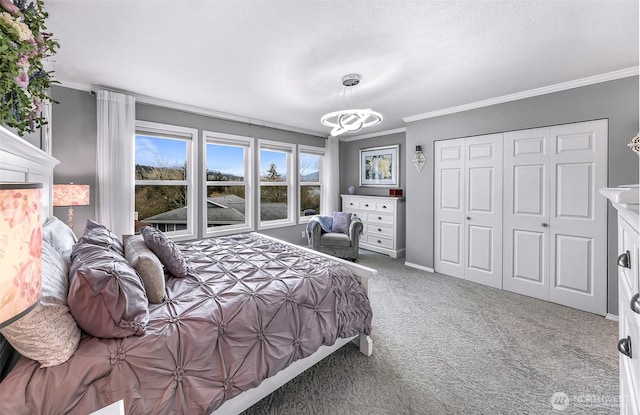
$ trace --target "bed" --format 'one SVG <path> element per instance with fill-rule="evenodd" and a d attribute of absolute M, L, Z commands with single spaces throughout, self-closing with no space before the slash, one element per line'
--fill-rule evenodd
<path fill-rule="evenodd" d="M 126 268 L 125 259 L 118 259 L 128 242 L 123 243 L 98 224 L 90 224 L 81 240 L 71 248 L 43 245 L 43 253 L 53 257 L 69 255 L 69 306 L 76 321 L 83 329 L 79 343 L 69 359 L 63 363 L 41 368 L 41 363 L 24 357 L 15 362 L 15 352 L 6 342 L 0 343 L 0 373 L 4 378 L 0 384 L 0 413 L 89 413 L 122 399 L 126 413 L 193 413 L 238 414 L 325 357 L 350 342 L 357 342 L 362 353 L 371 355 L 371 309 L 368 298 L 368 283 L 376 271 L 254 233 L 233 235 L 174 245 L 178 256 L 184 259 L 185 272 L 167 272 L 163 301 L 149 305 L 146 312 L 131 312 L 127 322 L 101 331 L 106 314 L 93 313 L 95 287 L 87 291 L 84 276 L 105 268 L 100 258 Z M 54 159 L 32 146 L 12 142 L 21 140 L 0 129 L 0 180 L 44 182 L 45 212 L 51 213 L 50 196 Z M 114 281 L 128 280 L 132 289 L 123 291 L 129 298 L 120 311 L 126 314 L 142 303 L 138 287 L 147 288 L 135 273 L 123 270 Z M 82 289 L 90 293 L 80 301 L 72 300 L 72 293 Z M 50 229 L 42 234 L 62 234 Z M 133 334 L 120 333 L 129 329 Z"/>

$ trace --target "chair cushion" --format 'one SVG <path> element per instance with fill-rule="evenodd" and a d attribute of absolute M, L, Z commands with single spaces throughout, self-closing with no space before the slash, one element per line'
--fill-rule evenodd
<path fill-rule="evenodd" d="M 351 220 L 352 213 L 348 212 L 334 212 L 333 215 L 332 232 L 336 232 L 349 233 L 349 227 Z"/>
<path fill-rule="evenodd" d="M 328 232 L 330 233 L 325 233 L 321 235 L 320 240 L 320 245 L 324 246 L 341 247 L 351 247 L 351 242 L 347 234 L 336 232 Z"/>

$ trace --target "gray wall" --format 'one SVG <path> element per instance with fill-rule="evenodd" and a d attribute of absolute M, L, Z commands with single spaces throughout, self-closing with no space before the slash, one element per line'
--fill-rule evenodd
<path fill-rule="evenodd" d="M 638 76 L 622 79 L 492 106 L 409 123 L 407 127 L 405 148 L 408 157 L 411 149 L 420 144 L 426 152 L 427 164 L 420 174 L 414 168 L 405 167 L 407 207 L 406 261 L 432 268 L 434 263 L 433 256 L 434 241 L 433 210 L 433 142 L 438 140 L 524 129 L 605 118 L 609 120 L 608 179 L 609 187 L 638 182 L 638 156 L 627 148 L 627 143 L 639 131 Z M 617 272 L 615 261 L 617 254 L 617 224 L 616 211 L 609 206 L 608 213 L 608 259 L 608 313 L 617 314 Z"/>
<path fill-rule="evenodd" d="M 54 170 L 54 183 L 63 183 L 90 184 L 90 206 L 74 206 L 74 231 L 78 236 L 83 233 L 87 218 L 95 219 L 96 163 L 97 118 L 95 97 L 88 92 L 53 86 L 52 91 L 52 98 L 60 103 L 53 104 L 52 115 L 52 155 L 61 162 Z M 53 211 L 55 216 L 66 222 L 67 218 L 68 208 L 60 207 L 55 207 Z"/>
<path fill-rule="evenodd" d="M 52 139 L 52 155 L 61 161 L 54 171 L 54 183 L 67 183 L 71 182 L 91 185 L 91 206 L 74 207 L 74 230 L 78 236 L 83 233 L 86 218 L 95 218 L 96 162 L 97 132 L 97 109 L 96 98 L 88 92 L 54 86 L 52 92 L 52 98 L 60 103 L 53 106 Z M 326 139 L 309 135 L 209 117 L 157 106 L 138 103 L 136 107 L 136 119 L 141 120 L 188 127 L 198 129 L 200 133 L 205 130 L 306 145 L 324 147 Z M 294 226 L 262 231 L 266 234 L 299 244 L 305 242 L 300 235 L 305 225 Z M 54 208 L 54 215 L 66 222 L 68 208 Z M 202 220 L 199 213 L 198 221 Z M 198 166 L 199 172 L 203 166 Z M 202 162 L 198 157 L 198 163 Z"/>
<path fill-rule="evenodd" d="M 400 183 L 396 187 L 405 189 L 406 177 L 405 173 L 407 156 L 406 156 L 405 133 L 397 133 L 388 135 L 365 139 L 346 142 L 340 142 L 340 194 L 347 194 L 347 190 L 350 185 L 354 186 L 356 190 L 356 194 L 362 195 L 385 196 L 389 196 L 389 187 L 359 187 L 359 154 L 360 149 L 375 147 L 399 144 L 399 169 Z M 409 161 L 414 156 L 410 155 Z"/>

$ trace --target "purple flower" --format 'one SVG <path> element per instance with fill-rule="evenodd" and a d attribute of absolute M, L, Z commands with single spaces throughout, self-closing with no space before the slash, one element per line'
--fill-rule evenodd
<path fill-rule="evenodd" d="M 27 87 L 29 83 L 29 79 L 28 75 L 26 71 L 22 70 L 20 73 L 20 75 L 15 77 L 14 79 L 17 85 L 23 88 Z"/>
<path fill-rule="evenodd" d="M 29 65 L 28 56 L 23 54 L 21 54 L 19 59 L 17 63 L 17 65 L 21 67 L 22 68 L 28 67 Z"/>

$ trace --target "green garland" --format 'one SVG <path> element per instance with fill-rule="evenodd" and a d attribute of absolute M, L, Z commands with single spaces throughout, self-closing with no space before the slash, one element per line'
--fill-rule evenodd
<path fill-rule="evenodd" d="M 59 46 L 58 42 L 51 38 L 51 34 L 46 32 L 45 20 L 49 17 L 43 9 L 43 0 L 32 1 L 16 0 L 15 4 L 19 10 L 15 15 L 0 9 L 0 124 L 10 127 L 15 128 L 21 137 L 27 132 L 31 132 L 48 122 L 41 114 L 42 104 L 50 100 L 48 94 L 49 88 L 53 83 L 57 83 L 52 77 L 52 73 L 45 70 L 43 66 L 43 60 L 55 54 L 56 50 Z"/>

